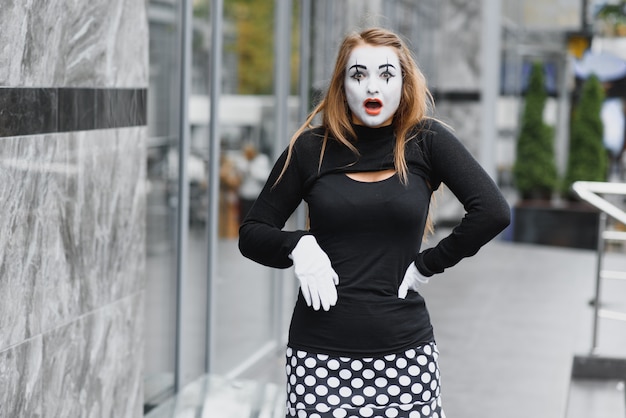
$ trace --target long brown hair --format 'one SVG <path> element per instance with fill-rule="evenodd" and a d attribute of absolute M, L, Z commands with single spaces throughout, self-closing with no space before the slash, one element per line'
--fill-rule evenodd
<path fill-rule="evenodd" d="M 403 79 L 400 103 L 392 121 L 396 138 L 394 150 L 394 165 L 401 181 L 406 184 L 408 180 L 408 171 L 405 155 L 405 144 L 410 139 L 409 135 L 414 134 L 413 129 L 419 122 L 429 117 L 429 113 L 435 106 L 424 76 L 406 45 L 398 35 L 386 29 L 374 27 L 347 35 L 341 43 L 335 65 L 326 94 L 291 138 L 286 161 L 278 180 L 282 177 L 290 161 L 295 142 L 305 130 L 311 128 L 313 119 L 321 113 L 321 124 L 325 129 L 319 163 L 320 168 L 329 136 L 358 154 L 357 150 L 348 138 L 356 136 L 351 124 L 351 113 L 347 103 L 344 82 L 348 60 L 354 48 L 361 45 L 384 46 L 393 48 L 398 55 Z M 433 230 L 430 220 L 427 224 L 427 231 Z"/>

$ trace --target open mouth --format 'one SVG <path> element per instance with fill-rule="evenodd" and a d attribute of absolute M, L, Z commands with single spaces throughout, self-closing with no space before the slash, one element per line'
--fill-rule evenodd
<path fill-rule="evenodd" d="M 381 111 L 383 106 L 382 102 L 378 99 L 366 99 L 364 102 L 364 107 L 367 114 L 370 115 L 374 116 L 378 115 Z"/>

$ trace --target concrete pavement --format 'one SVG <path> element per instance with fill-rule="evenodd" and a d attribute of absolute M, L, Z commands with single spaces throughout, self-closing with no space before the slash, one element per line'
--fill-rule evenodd
<path fill-rule="evenodd" d="M 586 356 L 590 350 L 592 310 L 588 304 L 593 295 L 596 254 L 592 251 L 519 244 L 497 240 L 489 244 L 477 254 L 432 280 L 423 292 L 429 307 L 440 352 L 444 409 L 449 418 L 573 418 L 574 409 L 580 412 L 580 404 L 588 406 L 597 401 L 610 411 L 594 408 L 584 413 L 586 418 L 624 418 L 624 384 L 619 382 L 588 382 L 579 380 L 571 384 L 572 363 L 575 356 Z M 154 410 L 148 418 L 206 417 L 239 418 L 256 416 L 277 417 L 285 416 L 282 410 L 284 380 L 282 355 L 278 354 L 250 372 L 245 378 L 228 382 L 219 376 L 205 377 L 187 388 L 190 395 L 184 391 L 176 398 Z M 601 321 L 598 355 L 626 359 L 626 322 L 605 319 Z M 603 302 L 612 308 L 626 312 L 626 281 L 606 282 L 603 289 Z M 619 251 L 607 255 L 606 262 L 611 268 L 626 271 L 626 255 Z"/>

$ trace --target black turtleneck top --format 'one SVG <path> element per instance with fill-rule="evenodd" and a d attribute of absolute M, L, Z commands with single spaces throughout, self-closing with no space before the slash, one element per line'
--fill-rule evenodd
<path fill-rule="evenodd" d="M 434 340 L 433 331 L 423 297 L 411 290 L 405 299 L 398 299 L 397 292 L 407 268 L 413 260 L 423 276 L 432 276 L 474 254 L 508 225 L 510 214 L 509 206 L 492 180 L 467 150 L 449 130 L 435 120 L 429 120 L 415 127 L 405 151 L 408 168 L 408 183 L 403 185 L 398 175 L 376 182 L 360 182 L 348 177 L 345 173 L 378 171 L 394 168 L 393 152 L 395 141 L 393 126 L 374 128 L 353 125 L 357 136 L 351 140 L 359 152 L 358 156 L 339 142 L 330 137 L 320 166 L 320 158 L 324 128 L 317 128 L 304 132 L 295 142 L 290 162 L 282 178 L 276 183 L 287 157 L 286 150 L 277 161 L 264 188 L 240 228 L 239 246 L 243 255 L 266 266 L 285 268 L 293 265 L 289 255 L 302 236 L 311 233 L 328 256 L 339 277 L 337 304 L 328 311 L 316 311 L 306 305 L 301 292 L 295 305 L 289 335 L 289 346 L 311 352 L 353 356 L 367 356 L 391 353 Z M 442 183 L 446 184 L 464 206 L 466 215 L 450 234 L 431 248 L 420 251 L 431 195 Z M 310 230 L 283 231 L 284 224 L 303 199 L 309 205 Z"/>

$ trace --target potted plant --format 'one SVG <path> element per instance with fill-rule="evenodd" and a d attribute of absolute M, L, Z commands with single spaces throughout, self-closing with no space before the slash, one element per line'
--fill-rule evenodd
<path fill-rule="evenodd" d="M 555 160 L 554 143 L 554 129 L 545 123 L 543 116 L 547 95 L 544 82 L 543 66 L 539 61 L 532 64 L 529 80 L 528 87 L 525 97 L 524 109 L 517 144 L 517 155 L 513 170 L 514 181 L 523 201 L 534 200 L 549 202 L 556 187 L 558 178 Z"/>
<path fill-rule="evenodd" d="M 540 64 L 534 64 L 526 97 L 524 113 L 517 146 L 517 156 L 514 168 L 514 177 L 516 186 L 520 194 L 520 199 L 513 209 L 513 241 L 587 249 L 593 249 L 597 246 L 598 213 L 591 207 L 573 199 L 558 200 L 554 192 L 558 190 L 559 181 L 556 169 L 552 128 L 544 124 L 543 117 L 543 108 L 547 97 L 544 89 L 542 68 Z M 569 190 L 573 181 L 580 180 L 598 180 L 597 174 L 606 169 L 606 161 L 601 161 L 602 149 L 602 127 L 597 87 L 599 84 L 597 78 L 586 80 L 581 93 L 579 102 L 573 113 L 572 120 L 569 161 L 566 175 L 560 190 L 565 196 L 570 197 Z M 598 125 L 600 129 L 598 138 Z"/>
<path fill-rule="evenodd" d="M 609 158 L 603 142 L 603 123 L 601 117 L 602 104 L 605 97 L 604 89 L 598 77 L 592 74 L 583 81 L 577 103 L 573 107 L 571 118 L 570 138 L 569 151 L 566 172 L 561 185 L 561 191 L 564 198 L 564 205 L 571 217 L 570 230 L 575 232 L 577 247 L 591 249 L 596 249 L 598 240 L 599 213 L 597 209 L 591 205 L 578 199 L 571 187 L 575 181 L 607 181 Z"/>
<path fill-rule="evenodd" d="M 605 95 L 602 85 L 597 76 L 592 74 L 583 82 L 579 100 L 572 113 L 571 132 L 567 167 L 562 189 L 564 196 L 570 199 L 574 197 L 571 190 L 571 185 L 576 181 L 606 181 L 608 166 L 608 156 L 603 143 L 603 123 L 601 117 L 601 110 Z"/>

